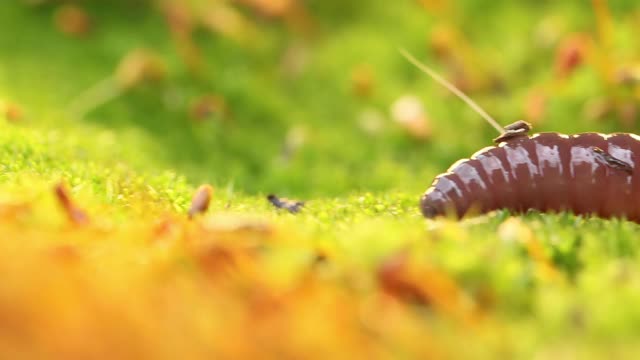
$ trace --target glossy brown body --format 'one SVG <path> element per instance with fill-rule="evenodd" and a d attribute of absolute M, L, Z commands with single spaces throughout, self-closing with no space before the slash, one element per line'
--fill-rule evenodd
<path fill-rule="evenodd" d="M 458 161 L 445 173 L 437 177 L 421 199 L 420 204 L 423 215 L 428 218 L 449 214 L 461 217 L 470 212 L 481 213 L 503 208 L 518 212 L 534 209 L 547 212 L 570 211 L 577 214 L 592 214 L 606 218 L 620 216 L 640 223 L 640 136 L 624 133 L 606 135 L 595 133 L 585 133 L 569 136 L 556 133 L 541 133 L 530 136 L 522 136 L 502 142 L 498 145 L 481 150 L 468 159 Z M 615 160 L 607 162 L 606 157 Z M 624 166 L 616 166 L 616 161 Z"/>

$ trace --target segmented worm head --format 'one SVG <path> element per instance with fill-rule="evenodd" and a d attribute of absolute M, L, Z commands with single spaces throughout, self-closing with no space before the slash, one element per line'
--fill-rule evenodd
<path fill-rule="evenodd" d="M 430 188 L 420 199 L 420 208 L 423 215 L 427 218 L 433 218 L 445 215 L 445 210 L 447 206 L 447 203 L 440 192 L 432 189 L 434 188 Z"/>

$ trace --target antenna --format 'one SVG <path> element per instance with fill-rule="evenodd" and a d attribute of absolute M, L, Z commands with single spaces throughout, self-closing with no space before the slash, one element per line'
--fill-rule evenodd
<path fill-rule="evenodd" d="M 504 128 L 487 113 L 476 103 L 459 89 L 438 74 L 426 65 L 422 63 L 404 49 L 400 47 L 399 51 L 407 60 L 419 69 L 431 77 L 440 84 L 460 98 L 476 112 L 481 116 L 502 135 L 506 132 Z"/>

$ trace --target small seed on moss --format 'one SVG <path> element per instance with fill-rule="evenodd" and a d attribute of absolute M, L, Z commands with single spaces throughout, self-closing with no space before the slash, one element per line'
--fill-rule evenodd
<path fill-rule="evenodd" d="M 213 187 L 207 184 L 203 184 L 196 191 L 192 199 L 191 205 L 188 214 L 189 218 L 191 219 L 198 214 L 203 214 L 208 210 L 213 192 Z"/>

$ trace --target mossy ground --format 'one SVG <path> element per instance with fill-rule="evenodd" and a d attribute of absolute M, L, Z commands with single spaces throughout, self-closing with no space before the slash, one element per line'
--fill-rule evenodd
<path fill-rule="evenodd" d="M 543 120 L 535 124 L 537 131 L 634 131 L 635 122 L 620 123 L 616 114 L 597 122 L 585 120 L 584 104 L 603 97 L 615 103 L 635 104 L 635 88 L 617 88 L 602 72 L 602 63 L 616 65 L 636 62 L 639 50 L 632 40 L 640 11 L 636 6 L 611 4 L 613 26 L 606 41 L 600 39 L 586 64 L 562 80 L 554 70 L 556 50 L 564 38 L 577 31 L 599 40 L 596 17 L 590 5 L 581 1 L 520 4 L 508 1 L 432 2 L 425 8 L 416 1 L 323 1 L 306 4 L 313 30 L 285 26 L 283 21 L 258 17 L 245 10 L 254 30 L 249 40 L 237 40 L 201 29 L 193 35 L 206 64 L 199 74 L 191 74 L 180 55 L 158 6 L 148 2 L 87 2 L 83 5 L 95 25 L 89 35 L 78 38 L 60 33 L 52 20 L 61 5 L 55 1 L 34 7 L 15 0 L 0 3 L 0 104 L 17 104 L 25 114 L 18 120 L 0 116 L 0 346 L 4 358 L 223 357 L 326 358 L 366 356 L 388 358 L 461 357 L 631 357 L 638 349 L 640 274 L 636 224 L 627 221 L 532 213 L 514 218 L 504 211 L 462 221 L 424 221 L 416 202 L 433 177 L 456 160 L 490 144 L 493 129 L 400 57 L 397 47 L 405 47 L 453 76 L 433 47 L 435 33 L 448 34 L 451 51 L 464 53 L 464 71 L 471 95 L 504 124 L 526 116 L 525 104 L 531 91 L 541 91 L 547 98 Z M 162 82 L 137 86 L 79 118 L 68 113 L 68 105 L 88 88 L 111 75 L 122 57 L 134 48 L 148 48 L 161 58 L 167 69 Z M 427 141 L 414 140 L 389 119 L 375 132 L 364 131 L 357 120 L 366 109 L 386 116 L 391 102 L 407 93 L 419 95 L 428 109 L 433 136 Z M 54 197 L 53 186 L 60 181 L 67 183 L 75 202 L 91 216 L 88 226 L 71 225 Z M 229 113 L 199 120 L 189 116 L 189 105 L 207 93 L 223 98 Z M 215 190 L 209 212 L 190 222 L 185 216 L 193 192 L 200 183 L 211 183 Z M 274 209 L 264 198 L 268 192 L 306 200 L 308 205 L 297 215 Z M 353 73 L 364 67 L 373 79 L 368 97 L 354 93 Z M 292 128 L 302 136 L 301 146 L 289 154 L 285 147 Z M 299 57 L 300 69 L 286 61 L 292 52 Z"/>

